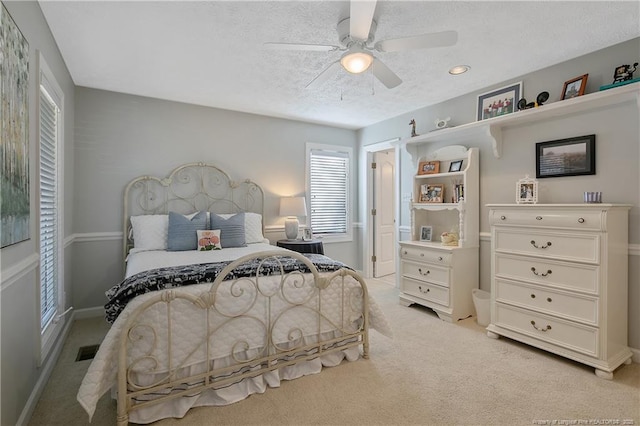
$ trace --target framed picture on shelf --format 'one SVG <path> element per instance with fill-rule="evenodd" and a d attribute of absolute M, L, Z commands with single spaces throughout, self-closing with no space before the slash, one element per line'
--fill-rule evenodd
<path fill-rule="evenodd" d="M 525 178 L 519 180 L 516 184 L 516 204 L 536 204 L 538 201 L 538 182 L 534 179 L 526 175 Z"/>
<path fill-rule="evenodd" d="M 462 168 L 463 160 L 457 160 L 451 162 L 449 168 L 449 172 L 459 172 Z"/>
<path fill-rule="evenodd" d="M 418 174 L 419 175 L 434 174 L 439 173 L 439 169 L 440 163 L 439 161 L 424 161 L 419 163 Z"/>
<path fill-rule="evenodd" d="M 428 242 L 432 241 L 432 226 L 421 226 L 420 229 L 420 241 L 428 241 Z"/>
<path fill-rule="evenodd" d="M 536 177 L 540 178 L 570 176 L 585 175 L 596 175 L 595 143 L 595 134 L 577 137 L 536 143 Z"/>
<path fill-rule="evenodd" d="M 477 121 L 479 121 L 512 113 L 516 110 L 516 106 L 519 100 L 522 96 L 522 81 L 511 85 L 507 86 L 479 95 L 477 99 Z"/>
<path fill-rule="evenodd" d="M 313 238 L 312 228 L 308 227 L 303 230 L 303 235 L 302 237 L 303 241 L 311 241 Z"/>
<path fill-rule="evenodd" d="M 444 199 L 444 185 L 440 184 L 423 184 L 421 186 L 420 203 L 442 203 Z"/>
<path fill-rule="evenodd" d="M 562 92 L 561 100 L 563 100 L 581 96 L 584 94 L 587 82 L 588 73 L 565 82 Z"/>

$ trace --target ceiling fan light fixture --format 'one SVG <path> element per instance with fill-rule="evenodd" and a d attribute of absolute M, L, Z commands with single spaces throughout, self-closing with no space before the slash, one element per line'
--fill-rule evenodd
<path fill-rule="evenodd" d="M 351 50 L 347 52 L 341 57 L 340 62 L 344 69 L 349 72 L 354 74 L 358 74 L 364 72 L 370 67 L 373 62 L 373 56 L 366 52 L 358 49 L 359 50 Z"/>
<path fill-rule="evenodd" d="M 471 67 L 467 65 L 459 65 L 453 67 L 449 70 L 449 74 L 454 75 L 459 75 L 464 73 L 470 70 Z"/>

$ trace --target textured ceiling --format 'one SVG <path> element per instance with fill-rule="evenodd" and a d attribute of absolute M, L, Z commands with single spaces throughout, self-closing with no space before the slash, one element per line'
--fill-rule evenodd
<path fill-rule="evenodd" d="M 271 51 L 264 48 L 264 41 L 338 45 L 337 22 L 349 15 L 349 1 L 218 1 L 214 2 L 156 1 L 60 1 L 40 1 L 40 5 L 76 85 L 233 110 L 357 129 L 420 108 L 470 92 L 621 42 L 640 36 L 639 1 L 580 2 L 410 1 L 378 1 L 374 17 L 377 22 L 375 41 L 454 29 L 459 34 L 456 46 L 400 52 L 375 54 L 404 81 L 395 89 L 387 89 L 369 74 L 351 75 L 342 70 L 333 78 L 313 89 L 304 88 L 326 66 L 340 57 L 340 52 Z M 448 69 L 457 64 L 470 64 L 471 72 L 455 77 L 448 74 Z"/>

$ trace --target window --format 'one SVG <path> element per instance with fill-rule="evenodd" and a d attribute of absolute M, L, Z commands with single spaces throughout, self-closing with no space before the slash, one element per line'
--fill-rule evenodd
<path fill-rule="evenodd" d="M 307 144 L 307 176 L 310 212 L 309 221 L 314 235 L 321 236 L 327 241 L 350 241 L 352 237 L 350 215 L 350 161 L 352 154 L 351 148 L 327 145 Z"/>
<path fill-rule="evenodd" d="M 63 259 L 62 228 L 61 165 L 63 150 L 63 122 L 62 117 L 63 95 L 44 59 L 40 56 L 39 61 L 40 74 L 38 119 L 39 155 L 38 169 L 39 195 L 39 229 L 40 263 L 41 351 L 40 361 L 42 362 L 49 352 L 62 328 L 62 323 L 57 320 L 64 306 L 64 297 L 63 282 L 61 278 Z"/>

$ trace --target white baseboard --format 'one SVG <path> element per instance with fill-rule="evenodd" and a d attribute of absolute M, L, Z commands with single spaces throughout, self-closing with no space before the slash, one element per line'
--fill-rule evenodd
<path fill-rule="evenodd" d="M 631 351 L 633 355 L 632 356 L 632 361 L 636 363 L 640 363 L 640 349 L 630 348 Z"/>
<path fill-rule="evenodd" d="M 20 415 L 16 424 L 18 426 L 27 425 L 29 422 L 39 400 L 50 377 L 55 366 L 59 359 L 60 354 L 69 334 L 74 319 L 75 311 L 71 315 L 51 352 L 51 353 L 46 362 L 41 368 L 42 371 Z"/>
<path fill-rule="evenodd" d="M 99 317 L 104 317 L 106 313 L 104 307 L 100 306 L 97 307 L 87 308 L 75 310 L 74 314 L 74 319 L 83 319 Z"/>

